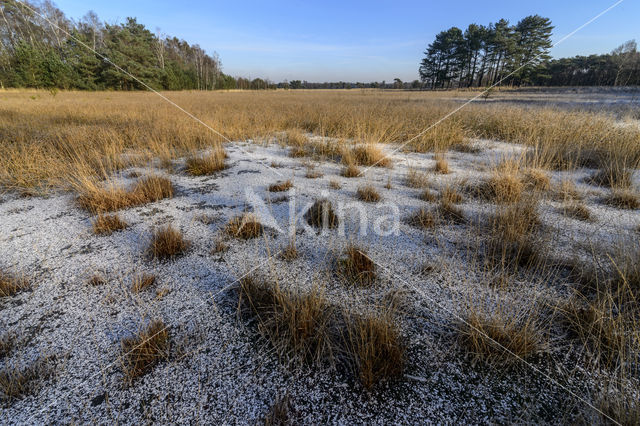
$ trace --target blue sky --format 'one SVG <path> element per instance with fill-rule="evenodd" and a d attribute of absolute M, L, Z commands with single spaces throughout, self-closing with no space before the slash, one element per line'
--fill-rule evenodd
<path fill-rule="evenodd" d="M 80 18 L 89 10 L 95 11 L 102 20 L 111 23 L 120 22 L 132 15 L 154 32 L 158 28 L 164 33 L 198 44 L 210 53 L 219 52 L 224 72 L 235 76 L 262 77 L 277 81 L 299 79 L 313 81 L 390 81 L 397 76 L 406 82 L 418 78 L 417 69 L 424 50 L 438 32 L 454 25 L 464 29 L 469 23 L 487 24 L 503 17 L 514 23 L 530 13 L 552 18 L 555 42 L 613 4 L 615 0 L 470 1 L 466 0 L 444 1 L 321 1 L 215 1 L 115 0 L 100 2 L 73 0 L 57 0 L 56 5 L 72 18 Z M 640 0 L 624 0 L 621 4 L 552 50 L 552 56 L 557 57 L 608 52 L 625 41 L 635 39 L 640 43 Z"/>

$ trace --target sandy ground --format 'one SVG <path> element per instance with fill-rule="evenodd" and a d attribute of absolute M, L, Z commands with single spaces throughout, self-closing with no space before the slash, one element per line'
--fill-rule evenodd
<path fill-rule="evenodd" d="M 89 214 L 77 208 L 71 193 L 31 199 L 5 194 L 0 203 L 0 265 L 31 279 L 33 289 L 0 301 L 0 331 L 18 335 L 18 346 L 0 362 L 0 367 L 28 365 L 40 356 L 53 356 L 52 374 L 41 380 L 32 394 L 2 405 L 0 424 L 89 422 L 101 424 L 154 422 L 243 424 L 259 422 L 275 401 L 288 393 L 298 421 L 306 423 L 479 423 L 513 421 L 558 422 L 556 415 L 581 405 L 539 372 L 559 377 L 576 364 L 554 348 L 531 361 L 540 372 L 520 363 L 506 369 L 473 364 L 455 342 L 455 324 L 469 302 L 508 306 L 517 311 L 566 296 L 567 289 L 555 283 L 540 283 L 521 279 L 513 291 L 501 292 L 486 285 L 488 274 L 470 266 L 468 257 L 461 255 L 477 237 L 476 227 L 465 225 L 440 226 L 431 231 L 418 230 L 401 221 L 397 233 L 384 236 L 372 231 L 375 220 L 398 209 L 401 218 L 429 204 L 417 198 L 421 191 L 404 185 L 408 167 L 429 171 L 434 163 L 432 154 L 394 153 L 394 168 L 370 168 L 365 177 L 350 179 L 339 176 L 340 165 L 329 162 L 314 163 L 324 176 L 309 180 L 301 159 L 288 158 L 286 147 L 240 143 L 227 146 L 229 169 L 213 176 L 196 178 L 185 175 L 179 160 L 173 173 L 157 168 L 153 172 L 167 175 L 177 188 L 176 197 L 120 212 L 131 227 L 108 236 L 93 236 Z M 403 292 L 402 333 L 408 347 L 405 379 L 367 392 L 350 377 L 306 367 L 294 368 L 281 363 L 268 344 L 257 338 L 255 328 L 236 315 L 237 297 L 233 287 L 239 278 L 250 272 L 275 275 L 283 284 L 305 288 L 322 282 L 332 302 L 356 306 L 379 303 L 391 290 Z M 618 210 L 600 203 L 606 190 L 583 183 L 590 170 L 552 173 L 554 185 L 568 177 L 577 182 L 596 221 L 584 222 L 562 216 L 559 202 L 549 199 L 541 204 L 549 254 L 563 259 L 571 255 L 586 256 L 593 244 L 609 246 L 633 232 L 640 223 L 640 212 Z M 344 210 L 345 235 L 338 230 L 319 235 L 299 224 L 295 238 L 301 257 L 291 263 L 280 260 L 273 254 L 287 243 L 291 204 L 266 191 L 269 183 L 293 178 L 297 213 L 318 196 L 327 195 L 334 203 L 353 204 Z M 170 325 L 173 344 L 172 357 L 127 387 L 119 360 L 121 340 L 155 317 Z M 522 152 L 522 147 L 489 141 L 476 141 L 481 153 L 448 153 L 451 175 L 428 174 L 433 188 L 479 181 L 504 157 Z M 379 283 L 372 290 L 351 290 L 331 277 L 332 260 L 349 241 L 359 242 L 379 265 Z M 246 209 L 260 204 L 261 199 L 267 238 L 231 242 L 227 253 L 210 254 L 225 222 Z M 153 228 L 167 222 L 179 227 L 193 244 L 185 256 L 166 262 L 151 261 L 144 253 Z M 469 198 L 460 206 L 471 223 L 481 223 L 494 206 Z M 370 182 L 383 195 L 380 204 L 358 203 L 354 195 L 358 186 Z M 142 272 L 156 273 L 159 282 L 138 295 L 130 291 L 132 278 Z M 580 395 L 588 395 L 590 383 L 586 373 L 578 371 L 567 385 Z M 108 280 L 103 286 L 89 286 L 86 281 L 97 272 Z M 367 212 L 368 226 L 362 235 L 357 209 Z M 438 265 L 431 273 L 420 273 L 424 264 Z M 122 173 L 121 183 L 133 183 L 128 170 Z M 329 180 L 339 181 L 341 189 L 330 189 Z M 162 298 L 156 295 L 161 289 L 169 290 Z"/>

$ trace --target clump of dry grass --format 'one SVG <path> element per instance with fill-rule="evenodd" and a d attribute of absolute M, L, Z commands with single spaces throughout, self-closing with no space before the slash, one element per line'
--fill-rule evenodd
<path fill-rule="evenodd" d="M 425 229 L 429 229 L 435 227 L 437 223 L 437 219 L 435 215 L 429 209 L 421 208 L 413 214 L 406 219 L 407 223 L 415 227 Z"/>
<path fill-rule="evenodd" d="M 104 277 L 96 274 L 92 276 L 92 277 L 88 279 L 87 284 L 92 287 L 99 286 L 106 284 L 106 281 Z"/>
<path fill-rule="evenodd" d="M 121 344 L 122 355 L 121 360 L 124 373 L 129 383 L 148 372 L 161 360 L 168 359 L 170 348 L 170 339 L 168 327 L 160 320 L 156 320 L 146 326 L 141 328 L 136 335 L 122 339 Z"/>
<path fill-rule="evenodd" d="M 150 287 L 155 284 L 156 280 L 156 276 L 151 274 L 143 273 L 142 274 L 135 276 L 132 283 L 131 290 L 134 293 L 138 293 Z"/>
<path fill-rule="evenodd" d="M 308 141 L 308 137 L 304 133 L 304 132 L 299 129 L 292 129 L 287 132 L 287 144 L 292 147 L 301 148 L 306 145 Z"/>
<path fill-rule="evenodd" d="M 92 229 L 94 234 L 101 235 L 109 235 L 117 231 L 126 229 L 129 225 L 116 214 L 109 215 L 101 214 L 101 213 L 92 221 Z"/>
<path fill-rule="evenodd" d="M 376 312 L 365 315 L 357 315 L 328 302 L 322 290 L 317 287 L 305 292 L 298 290 L 284 290 L 279 285 L 250 277 L 241 280 L 239 288 L 239 308 L 242 313 L 255 317 L 258 321 L 258 329 L 281 355 L 317 365 L 326 365 L 343 368 L 354 373 L 365 387 L 370 388 L 382 381 L 394 379 L 401 376 L 403 370 L 405 349 L 390 311 Z"/>
<path fill-rule="evenodd" d="M 442 155 L 436 155 L 435 160 L 434 171 L 437 173 L 444 174 L 448 174 L 450 173 L 449 164 L 445 157 Z"/>
<path fill-rule="evenodd" d="M 284 181 L 279 181 L 269 186 L 268 191 L 273 192 L 283 192 L 288 190 L 293 187 L 293 184 L 291 180 L 288 180 Z"/>
<path fill-rule="evenodd" d="M 538 353 L 542 348 L 542 336 L 534 319 L 530 316 L 520 318 L 497 312 L 486 314 L 473 308 L 463 322 L 459 324 L 458 331 L 461 344 L 476 358 L 489 363 L 502 364 L 508 364 L 517 362 L 518 358 L 525 359 Z"/>
<path fill-rule="evenodd" d="M 287 261 L 291 261 L 296 259 L 299 257 L 299 253 L 296 247 L 295 242 L 296 241 L 292 240 L 283 248 L 279 255 L 280 259 Z"/>
<path fill-rule="evenodd" d="M 4 332 L 0 337 L 0 361 L 11 352 L 14 346 L 15 340 L 15 336 L 8 332 Z"/>
<path fill-rule="evenodd" d="M 229 248 L 228 244 L 224 243 L 226 242 L 221 239 L 217 239 L 215 243 L 213 248 L 211 251 L 212 254 L 216 254 L 226 252 Z"/>
<path fill-rule="evenodd" d="M 305 214 L 304 217 L 309 225 L 320 228 L 336 228 L 339 224 L 339 219 L 334 210 L 331 202 L 325 199 L 317 199 Z"/>
<path fill-rule="evenodd" d="M 329 187 L 336 190 L 341 188 L 341 183 L 338 181 L 334 179 L 333 179 L 329 181 Z"/>
<path fill-rule="evenodd" d="M 377 144 L 366 144 L 364 145 L 358 145 L 353 147 L 350 152 L 350 159 L 346 161 L 353 161 L 355 165 L 366 166 L 391 167 L 391 158 L 386 156 L 382 148 Z"/>
<path fill-rule="evenodd" d="M 554 191 L 555 193 L 555 198 L 565 202 L 570 201 L 574 201 L 581 200 L 582 197 L 578 191 L 574 182 L 564 178 L 558 186 Z"/>
<path fill-rule="evenodd" d="M 191 157 L 186 160 L 186 172 L 193 176 L 199 176 L 210 175 L 226 168 L 226 164 L 225 162 L 227 155 L 222 147 L 220 146 L 214 148 L 208 153 Z"/>
<path fill-rule="evenodd" d="M 291 405 L 289 394 L 287 394 L 277 400 L 276 400 L 265 417 L 264 422 L 264 426 L 283 426 L 296 424 L 293 419 L 295 416 L 293 413 L 293 409 Z"/>
<path fill-rule="evenodd" d="M 245 213 L 230 220 L 225 227 L 225 233 L 232 237 L 246 240 L 259 237 L 264 232 L 264 228 L 261 223 L 257 220 L 256 216 L 250 213 Z"/>
<path fill-rule="evenodd" d="M 362 173 L 358 167 L 354 164 L 348 164 L 343 167 L 341 171 L 341 176 L 349 178 L 353 178 L 362 176 Z"/>
<path fill-rule="evenodd" d="M 486 247 L 487 258 L 494 264 L 503 268 L 519 266 L 532 266 L 539 258 L 540 245 L 536 235 L 540 222 L 537 204 L 537 200 L 532 198 L 515 204 L 499 207 L 495 215 L 489 219 L 488 236 Z"/>
<path fill-rule="evenodd" d="M 565 204 L 562 209 L 563 214 L 569 217 L 583 221 L 592 221 L 593 219 L 590 209 L 583 203 L 578 201 L 574 201 Z"/>
<path fill-rule="evenodd" d="M 455 187 L 448 185 L 441 191 L 440 198 L 443 203 L 452 204 L 456 204 L 460 203 L 464 200 L 463 196 L 459 193 Z"/>
<path fill-rule="evenodd" d="M 466 219 L 463 211 L 452 203 L 442 199 L 438 205 L 437 211 L 438 217 L 446 223 L 461 224 L 465 223 Z"/>
<path fill-rule="evenodd" d="M 524 186 L 519 176 L 512 171 L 494 171 L 491 177 L 478 187 L 475 190 L 478 195 L 488 200 L 499 203 L 517 203 L 521 198 L 524 190 Z"/>
<path fill-rule="evenodd" d="M 168 225 L 155 229 L 147 251 L 151 257 L 162 260 L 171 259 L 183 254 L 188 248 L 190 244 L 184 237 L 181 231 L 168 224 Z"/>
<path fill-rule="evenodd" d="M 319 178 L 323 176 L 323 173 L 319 170 L 316 169 L 312 167 L 307 167 L 305 175 L 306 178 L 310 179 L 314 179 Z"/>
<path fill-rule="evenodd" d="M 41 357 L 32 363 L 21 368 L 16 366 L 6 366 L 0 373 L 0 398 L 9 401 L 15 400 L 35 391 L 40 381 L 44 380 L 51 375 L 55 358 L 54 356 Z"/>
<path fill-rule="evenodd" d="M 420 199 L 427 202 L 435 202 L 438 198 L 436 193 L 433 191 L 429 189 L 425 189 L 419 196 Z"/>
<path fill-rule="evenodd" d="M 0 297 L 9 297 L 14 295 L 20 291 L 25 290 L 29 288 L 29 283 L 25 279 L 17 277 L 7 273 L 0 270 Z"/>
<path fill-rule="evenodd" d="M 527 168 L 523 173 L 523 180 L 526 186 L 532 189 L 539 191 L 548 191 L 551 187 L 551 182 L 549 176 L 547 172 L 543 170 L 535 168 Z"/>
<path fill-rule="evenodd" d="M 106 187 L 96 185 L 87 181 L 77 184 L 80 194 L 77 200 L 80 207 L 97 214 L 140 205 L 161 200 L 173 196 L 174 189 L 170 180 L 166 178 L 158 176 L 149 176 L 139 180 L 129 191 L 111 184 Z"/>
<path fill-rule="evenodd" d="M 613 189 L 611 193 L 604 198 L 605 204 L 622 209 L 640 209 L 640 199 L 637 194 L 629 190 Z"/>
<path fill-rule="evenodd" d="M 376 275 L 376 266 L 372 259 L 369 257 L 364 249 L 350 243 L 341 257 L 337 259 L 337 271 L 349 284 L 360 286 L 369 286 L 375 281 Z"/>
<path fill-rule="evenodd" d="M 357 198 L 362 201 L 369 202 L 378 202 L 382 199 L 379 193 L 372 185 L 366 185 L 358 188 L 356 194 Z"/>
<path fill-rule="evenodd" d="M 405 185 L 411 188 L 426 188 L 429 184 L 429 178 L 426 172 L 421 172 L 415 168 L 409 167 L 407 171 L 407 174 L 405 178 Z"/>
<path fill-rule="evenodd" d="M 611 188 L 629 188 L 632 183 L 632 170 L 619 164 L 610 163 L 604 168 L 597 171 L 586 180 L 591 184 L 601 186 L 605 186 Z"/>

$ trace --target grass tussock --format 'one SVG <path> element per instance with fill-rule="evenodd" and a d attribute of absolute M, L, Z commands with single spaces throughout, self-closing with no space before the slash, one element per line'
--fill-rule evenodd
<path fill-rule="evenodd" d="M 269 192 L 282 192 L 287 191 L 294 186 L 291 180 L 287 180 L 285 181 L 279 181 L 269 186 L 268 189 Z"/>
<path fill-rule="evenodd" d="M 168 224 L 168 225 L 155 229 L 154 231 L 147 251 L 152 258 L 162 260 L 172 259 L 183 254 L 188 248 L 190 244 L 184 237 L 181 231 Z"/>
<path fill-rule="evenodd" d="M 354 178 L 362 176 L 362 173 L 358 166 L 354 164 L 349 164 L 344 166 L 341 170 L 341 176 L 348 178 Z"/>
<path fill-rule="evenodd" d="M 160 320 L 156 320 L 139 330 L 136 335 L 125 338 L 121 341 L 121 347 L 122 355 L 121 359 L 123 371 L 128 382 L 131 383 L 134 379 L 148 373 L 159 361 L 168 359 L 170 348 L 170 339 L 168 327 Z"/>
<path fill-rule="evenodd" d="M 442 155 L 437 155 L 435 158 L 434 172 L 442 174 L 447 174 L 451 173 L 449 166 L 449 164 L 445 157 Z"/>
<path fill-rule="evenodd" d="M 94 234 L 99 235 L 109 235 L 115 232 L 126 229 L 129 225 L 122 219 L 116 214 L 107 215 L 109 214 L 98 214 L 98 216 L 93 220 L 92 225 L 92 229 Z"/>
<path fill-rule="evenodd" d="M 626 190 L 614 189 L 611 193 L 604 198 L 604 203 L 610 206 L 615 207 L 621 209 L 627 209 L 634 210 L 640 208 L 640 197 L 634 192 L 630 190 Z"/>
<path fill-rule="evenodd" d="M 264 419 L 264 426 L 284 426 L 296 424 L 294 420 L 295 416 L 290 399 L 289 394 L 285 394 L 284 396 L 276 400 L 269 410 Z"/>
<path fill-rule="evenodd" d="M 565 216 L 573 218 L 579 220 L 587 222 L 593 221 L 593 217 L 590 209 L 582 202 L 578 201 L 574 201 L 565 204 L 562 208 L 562 212 Z"/>
<path fill-rule="evenodd" d="M 322 177 L 323 175 L 322 171 L 316 169 L 312 167 L 307 167 L 305 174 L 305 177 L 309 179 L 314 179 Z"/>
<path fill-rule="evenodd" d="M 632 184 L 632 170 L 622 165 L 613 163 L 593 173 L 587 180 L 590 183 L 594 185 L 603 186 L 611 188 L 629 188 Z"/>
<path fill-rule="evenodd" d="M 551 181 L 549 176 L 547 172 L 543 170 L 535 168 L 529 168 L 524 170 L 522 175 L 522 179 L 525 185 L 530 189 L 538 191 L 547 191 L 551 189 Z"/>
<path fill-rule="evenodd" d="M 256 216 L 250 213 L 243 213 L 245 214 L 232 218 L 225 227 L 225 233 L 231 237 L 246 240 L 256 238 L 262 235 L 264 231 L 263 225 L 257 220 Z"/>
<path fill-rule="evenodd" d="M 369 286 L 375 281 L 376 275 L 376 265 L 363 248 L 350 244 L 346 249 L 342 256 L 337 259 L 337 273 L 349 283 L 356 286 Z"/>
<path fill-rule="evenodd" d="M 376 144 L 366 144 L 364 145 L 357 145 L 352 148 L 349 154 L 348 160 L 344 160 L 346 164 L 352 163 L 359 166 L 366 166 L 391 167 L 391 157 L 387 157 L 380 145 Z"/>
<path fill-rule="evenodd" d="M 336 228 L 339 224 L 339 219 L 333 208 L 332 203 L 325 199 L 318 199 L 314 203 L 305 214 L 304 217 L 308 224 L 314 227 L 327 229 L 330 228 Z"/>
<path fill-rule="evenodd" d="M 10 297 L 16 294 L 21 291 L 28 289 L 30 286 L 28 282 L 24 279 L 15 276 L 2 271 L 0 271 L 0 297 Z"/>
<path fill-rule="evenodd" d="M 483 360 L 484 362 L 504 365 L 518 362 L 518 358 L 526 359 L 540 352 L 543 346 L 542 335 L 534 319 L 530 315 L 522 318 L 512 316 L 499 312 L 488 314 L 472 309 L 463 322 L 459 324 L 458 331 L 461 344 L 476 360 Z"/>
<path fill-rule="evenodd" d="M 371 202 L 373 203 L 381 201 L 381 196 L 377 190 L 371 185 L 366 185 L 358 188 L 356 194 L 357 198 L 362 201 L 367 202 Z"/>
<path fill-rule="evenodd" d="M 575 184 L 572 180 L 564 179 L 554 189 L 554 195 L 556 199 L 564 202 L 577 201 L 581 201 L 582 197 Z"/>
<path fill-rule="evenodd" d="M 391 312 L 376 312 L 364 315 L 353 314 L 347 309 L 329 303 L 322 290 L 317 287 L 305 292 L 298 290 L 284 290 L 277 284 L 249 277 L 241 281 L 239 291 L 239 312 L 257 319 L 258 330 L 283 357 L 317 365 L 328 366 L 350 372 L 359 379 L 364 387 L 371 388 L 379 383 L 400 377 L 403 371 L 405 349 Z"/>
<path fill-rule="evenodd" d="M 87 281 L 87 285 L 94 287 L 105 285 L 107 282 L 105 278 L 101 275 L 96 274 L 96 275 L 91 276 Z"/>
<path fill-rule="evenodd" d="M 438 221 L 436 216 L 430 209 L 420 208 L 414 213 L 408 217 L 406 221 L 410 225 L 422 229 L 430 229 L 436 226 Z"/>
<path fill-rule="evenodd" d="M 201 155 L 191 157 L 186 160 L 186 172 L 193 176 L 201 176 L 215 174 L 213 173 L 226 169 L 226 164 L 225 162 L 227 155 L 222 147 L 216 147 L 208 153 Z"/>
<path fill-rule="evenodd" d="M 443 203 L 452 204 L 457 204 L 463 202 L 464 198 L 460 192 L 454 187 L 449 185 L 445 187 L 442 191 L 440 195 L 440 199 Z"/>
<path fill-rule="evenodd" d="M 341 183 L 338 181 L 334 179 L 333 179 L 329 181 L 329 186 L 332 190 L 333 189 L 337 190 L 341 188 Z"/>
<path fill-rule="evenodd" d="M 144 273 L 134 277 L 132 282 L 131 291 L 134 293 L 139 293 L 150 287 L 155 284 L 156 280 L 156 276 L 151 274 Z"/>
<path fill-rule="evenodd" d="M 509 171 L 495 171 L 492 175 L 479 189 L 482 198 L 498 203 L 515 203 L 521 200 L 525 188 L 520 178 L 516 173 Z"/>
<path fill-rule="evenodd" d="M 452 203 L 445 200 L 441 200 L 437 208 L 437 214 L 440 220 L 446 223 L 453 224 L 462 224 L 466 222 L 466 218 L 463 211 Z"/>
<path fill-rule="evenodd" d="M 295 244 L 295 241 L 292 240 L 282 249 L 279 255 L 280 259 L 287 261 L 291 261 L 296 259 L 299 257 L 299 253 Z"/>
<path fill-rule="evenodd" d="M 540 223 L 537 200 L 530 199 L 516 204 L 499 207 L 497 211 L 489 220 L 487 230 L 488 234 L 485 248 L 487 258 L 494 266 L 498 266 L 502 270 L 520 266 L 529 267 L 534 265 L 539 259 L 540 244 L 537 235 Z"/>
<path fill-rule="evenodd" d="M 13 350 L 15 343 L 15 336 L 8 332 L 4 332 L 0 337 L 0 360 L 7 356 Z"/>
<path fill-rule="evenodd" d="M 77 200 L 80 207 L 90 212 L 97 214 L 114 211 L 122 209 L 149 203 L 173 196 L 174 190 L 172 183 L 169 179 L 158 176 L 149 176 L 139 180 L 132 188 L 128 190 L 114 185 L 100 186 L 87 181 L 77 184 L 80 194 Z"/>
<path fill-rule="evenodd" d="M 429 186 L 429 178 L 427 172 L 422 172 L 415 168 L 409 166 L 405 180 L 405 186 L 412 188 L 425 188 Z"/>
<path fill-rule="evenodd" d="M 41 357 L 28 365 L 20 367 L 7 365 L 0 373 L 0 400 L 10 401 L 18 399 L 36 391 L 43 380 L 47 379 L 52 373 L 55 360 L 54 356 Z"/>

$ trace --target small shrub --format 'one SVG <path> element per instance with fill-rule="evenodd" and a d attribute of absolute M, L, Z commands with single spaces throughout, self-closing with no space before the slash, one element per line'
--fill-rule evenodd
<path fill-rule="evenodd" d="M 371 185 L 365 185 L 367 186 L 362 186 L 358 188 L 356 194 L 358 199 L 362 201 L 369 202 L 377 202 L 381 200 L 381 197 L 377 190 Z"/>
<path fill-rule="evenodd" d="M 592 221 L 593 219 L 591 213 L 589 209 L 584 203 L 575 201 L 567 204 L 563 206 L 562 210 L 563 214 L 569 217 L 583 221 Z"/>
<path fill-rule="evenodd" d="M 354 245 L 349 245 L 346 249 L 343 256 L 339 258 L 337 262 L 338 268 L 338 273 L 350 283 L 354 285 L 363 286 L 371 285 L 375 279 L 376 275 L 376 265 L 366 253 L 364 249 Z"/>
<path fill-rule="evenodd" d="M 349 178 L 353 178 L 362 176 L 362 172 L 360 170 L 357 166 L 353 164 L 349 164 L 349 165 L 344 166 L 341 171 L 341 176 Z"/>
<path fill-rule="evenodd" d="M 425 188 L 429 186 L 429 179 L 427 173 L 418 171 L 417 169 L 410 167 L 407 172 L 405 180 L 405 185 L 411 188 Z"/>
<path fill-rule="evenodd" d="M 243 214 L 243 215 L 232 218 L 225 227 L 225 232 L 232 237 L 246 240 L 259 237 L 263 234 L 264 229 L 261 223 L 257 221 L 255 215 L 248 213 Z"/>
<path fill-rule="evenodd" d="M 434 167 L 434 171 L 437 173 L 444 174 L 449 174 L 450 172 L 448 161 L 444 158 L 445 157 L 440 155 L 435 157 L 436 162 Z"/>
<path fill-rule="evenodd" d="M 276 183 L 270 185 L 268 189 L 269 192 L 283 192 L 288 190 L 293 187 L 293 184 L 291 180 L 287 180 L 285 181 L 279 181 Z"/>
<path fill-rule="evenodd" d="M 132 293 L 138 293 L 142 291 L 155 284 L 156 280 L 156 276 L 150 274 L 144 273 L 134 277 L 131 288 Z"/>
<path fill-rule="evenodd" d="M 92 227 L 94 234 L 99 235 L 109 235 L 117 231 L 126 229 L 129 225 L 116 214 L 108 215 L 103 214 L 99 214 L 92 223 Z"/>
<path fill-rule="evenodd" d="M 148 250 L 148 252 L 153 258 L 162 260 L 171 259 L 183 254 L 187 249 L 189 245 L 189 241 L 185 240 L 181 231 L 176 229 L 170 224 L 154 230 Z"/>
<path fill-rule="evenodd" d="M 637 194 L 628 190 L 620 190 L 614 189 L 611 193 L 604 198 L 605 204 L 618 208 L 623 209 L 640 209 L 640 200 Z"/>
<path fill-rule="evenodd" d="M 217 147 L 207 154 L 192 157 L 186 160 L 186 172 L 193 176 L 199 176 L 210 175 L 226 168 L 225 162 L 227 155 L 222 147 Z"/>
<path fill-rule="evenodd" d="M 160 361 L 168 358 L 170 347 L 170 338 L 168 328 L 162 321 L 157 320 L 152 322 L 147 326 L 140 329 L 137 334 L 131 337 L 125 338 L 121 341 L 122 359 L 122 368 L 129 383 L 148 372 Z"/>
<path fill-rule="evenodd" d="M 1 271 L 0 272 L 0 297 L 9 297 L 14 295 L 20 291 L 24 290 L 29 288 L 29 283 L 25 280 L 6 273 Z"/>
<path fill-rule="evenodd" d="M 331 202 L 325 199 L 320 199 L 315 201 L 308 211 L 305 213 L 304 217 L 309 225 L 320 228 L 336 228 L 339 224 L 339 219 L 334 210 Z"/>

